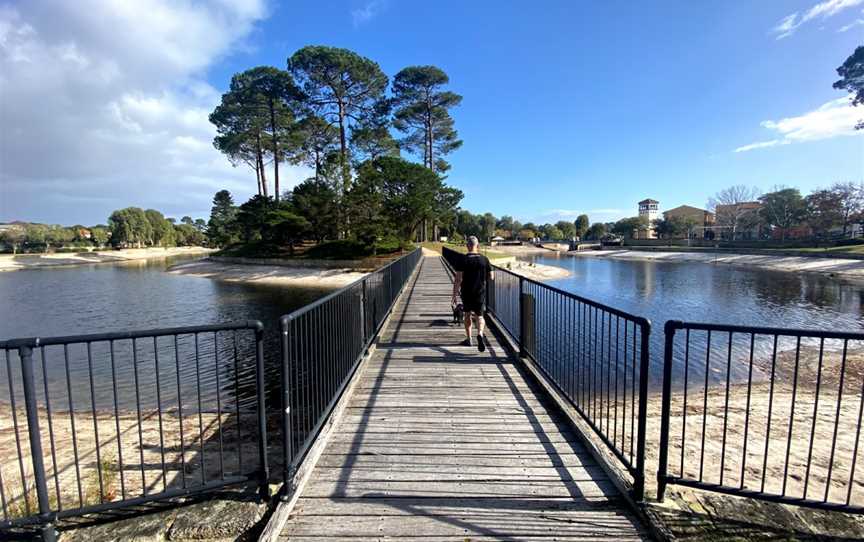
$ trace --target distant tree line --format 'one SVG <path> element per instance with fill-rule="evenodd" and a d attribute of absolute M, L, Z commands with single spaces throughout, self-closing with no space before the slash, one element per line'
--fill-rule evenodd
<path fill-rule="evenodd" d="M 179 224 L 172 218 L 167 218 L 159 211 L 152 209 L 143 210 L 137 207 L 128 207 L 113 212 L 108 219 L 108 227 L 110 234 L 110 242 L 113 246 L 123 248 L 167 247 L 180 246 L 203 246 L 206 242 L 206 222 L 202 219 L 195 220 L 187 216 L 182 217 Z"/>
<path fill-rule="evenodd" d="M 842 238 L 850 236 L 856 223 L 864 227 L 864 184 L 845 182 L 814 190 L 804 197 L 798 189 L 779 186 L 763 195 L 759 190 L 741 185 L 725 188 L 710 198 L 706 209 L 714 214 L 714 224 L 709 226 L 691 216 L 665 216 L 650 223 L 645 217 L 633 216 L 610 222 L 590 222 L 588 214 L 581 214 L 572 222 L 566 220 L 538 225 L 530 222 L 522 223 L 506 215 L 499 219 L 490 213 L 476 214 L 461 209 L 456 211 L 452 228 L 454 240 L 459 241 L 472 234 L 486 242 L 497 236 L 507 239 L 531 240 L 536 238 L 544 240 L 601 240 L 608 237 L 631 239 L 652 227 L 659 238 L 702 237 L 706 229 L 713 235 L 727 240 L 754 239 L 775 239 L 783 241 L 790 237 L 815 239 Z"/>
<path fill-rule="evenodd" d="M 190 216 L 183 216 L 178 224 L 174 218 L 165 218 L 161 212 L 151 209 L 145 210 L 135 207 L 129 207 L 112 212 L 107 223 L 88 227 L 81 225 L 67 226 L 17 222 L 6 225 L 0 232 L 0 243 L 5 251 L 14 253 L 25 252 L 41 252 L 102 249 L 110 247 L 119 248 L 170 247 L 177 246 L 203 246 L 206 241 L 205 232 L 207 223 L 202 219 L 193 220 Z"/>

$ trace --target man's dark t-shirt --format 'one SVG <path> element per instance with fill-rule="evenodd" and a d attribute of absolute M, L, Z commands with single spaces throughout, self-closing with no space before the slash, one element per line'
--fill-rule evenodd
<path fill-rule="evenodd" d="M 462 258 L 457 271 L 462 271 L 461 294 L 464 309 L 468 311 L 477 312 L 482 312 L 485 308 L 486 283 L 491 269 L 491 265 L 488 259 L 484 255 L 473 253 L 469 253 Z"/>

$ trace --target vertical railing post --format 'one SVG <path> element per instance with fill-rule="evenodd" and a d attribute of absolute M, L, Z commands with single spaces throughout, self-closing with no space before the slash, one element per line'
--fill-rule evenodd
<path fill-rule="evenodd" d="M 520 357 L 527 357 L 530 352 L 534 350 L 534 319 L 535 315 L 534 298 L 531 294 L 520 292 Z"/>
<path fill-rule="evenodd" d="M 391 306 L 395 298 L 393 290 L 393 279 L 392 266 L 387 268 L 388 283 L 389 285 L 388 293 L 389 291 L 388 303 L 388 307 Z"/>
<path fill-rule="evenodd" d="M 644 319 L 640 322 L 641 330 L 640 359 L 639 398 L 638 416 L 637 457 L 636 473 L 634 483 L 634 499 L 638 502 L 644 501 L 645 479 L 645 457 L 647 414 L 647 403 L 649 368 L 649 349 L 651 325 L 650 321 Z"/>
<path fill-rule="evenodd" d="M 284 490 L 281 495 L 283 500 L 289 499 L 293 492 L 293 428 L 291 416 L 291 388 L 290 384 L 291 378 L 291 338 L 289 332 L 291 321 L 290 317 L 284 316 L 280 319 L 282 354 L 281 366 L 282 384 L 282 424 L 283 446 L 283 484 Z"/>
<path fill-rule="evenodd" d="M 30 442 L 31 457 L 33 466 L 41 527 L 42 540 L 46 542 L 53 542 L 57 539 L 52 520 L 47 485 L 47 479 L 44 464 L 39 423 L 32 355 L 32 347 L 28 345 L 21 345 L 18 350 L 21 364 L 25 407 L 28 424 L 28 434 Z"/>
<path fill-rule="evenodd" d="M 523 290 L 524 278 L 520 275 L 518 278 L 518 285 L 517 306 L 518 314 L 519 330 L 518 345 L 520 358 L 525 356 L 523 327 L 522 321 L 524 316 L 524 312 L 521 299 Z"/>
<path fill-rule="evenodd" d="M 661 503 L 664 499 L 667 485 L 668 453 L 671 407 L 671 377 L 675 330 L 681 322 L 667 321 L 664 327 L 665 340 L 661 406 L 661 419 L 657 483 L 657 500 Z"/>
<path fill-rule="evenodd" d="M 258 423 L 259 473 L 259 493 L 262 499 L 269 500 L 270 495 L 269 488 L 269 467 L 267 451 L 267 430 L 264 367 L 263 323 L 255 321 L 254 326 L 256 349 L 256 376 Z"/>
<path fill-rule="evenodd" d="M 366 284 L 367 282 L 365 278 L 361 281 L 360 309 L 361 317 L 361 336 L 362 344 L 365 345 L 367 341 L 367 334 L 366 309 Z"/>

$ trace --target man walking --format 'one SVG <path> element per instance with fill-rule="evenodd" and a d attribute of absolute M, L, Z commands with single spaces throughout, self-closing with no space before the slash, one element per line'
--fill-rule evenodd
<path fill-rule="evenodd" d="M 472 320 L 477 319 L 477 347 L 480 352 L 485 351 L 486 347 L 484 314 L 485 310 L 487 280 L 494 280 L 491 265 L 488 259 L 479 253 L 479 242 L 476 236 L 470 236 L 467 241 L 468 252 L 457 265 L 451 303 L 455 306 L 458 292 L 461 296 L 465 314 L 464 322 L 467 339 L 461 344 L 465 346 L 472 346 Z"/>

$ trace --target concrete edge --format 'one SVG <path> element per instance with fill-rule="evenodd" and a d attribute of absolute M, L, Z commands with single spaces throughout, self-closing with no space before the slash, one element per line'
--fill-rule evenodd
<path fill-rule="evenodd" d="M 295 474 L 292 482 L 295 488 L 288 501 L 279 501 L 258 538 L 258 542 L 276 542 L 281 534 L 315 467 L 329 440 L 333 429 L 339 422 L 345 410 L 353 397 L 356 386 L 360 380 L 359 376 L 365 371 L 368 362 L 377 350 L 377 336 L 375 341 L 373 341 L 358 365 L 344 393 L 334 408 L 303 463 Z M 387 329 L 394 314 L 392 309 L 380 329 L 379 336 Z M 410 284 L 416 277 L 423 262 L 422 257 L 406 284 Z M 394 302 L 394 308 L 405 292 L 404 288 Z"/>

